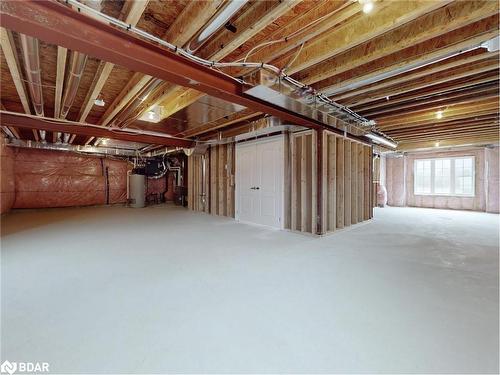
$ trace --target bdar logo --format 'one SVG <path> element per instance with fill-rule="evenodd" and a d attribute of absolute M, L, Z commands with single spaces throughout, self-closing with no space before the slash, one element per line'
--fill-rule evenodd
<path fill-rule="evenodd" d="M 14 362 L 12 363 L 7 360 L 0 365 L 0 372 L 3 373 L 7 373 L 11 375 L 15 373 L 17 369 L 17 363 Z"/>

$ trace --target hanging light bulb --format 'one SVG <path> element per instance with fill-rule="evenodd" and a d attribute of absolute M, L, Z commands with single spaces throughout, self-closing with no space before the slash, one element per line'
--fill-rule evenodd
<path fill-rule="evenodd" d="M 440 143 L 438 140 L 436 143 L 435 141 L 435 147 L 439 147 Z"/>
<path fill-rule="evenodd" d="M 363 8 L 362 8 L 364 13 L 367 14 L 371 12 L 373 10 L 374 6 L 372 1 L 367 1 L 363 4 Z"/>
<path fill-rule="evenodd" d="M 436 118 L 438 119 L 442 119 L 443 115 L 443 111 L 441 110 L 440 110 L 436 112 Z"/>

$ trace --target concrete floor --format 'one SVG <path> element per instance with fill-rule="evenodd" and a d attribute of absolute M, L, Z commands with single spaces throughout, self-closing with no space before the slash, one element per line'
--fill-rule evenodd
<path fill-rule="evenodd" d="M 404 208 L 377 209 L 374 220 L 328 237 L 319 238 L 236 223 L 229 219 L 194 213 L 175 207 L 162 206 L 140 209 L 114 207 L 15 212 L 2 218 L 2 348 L 2 361 L 49 361 L 51 373 L 202 373 L 349 372 L 476 373 L 499 372 L 498 302 L 499 216 L 491 214 Z"/>

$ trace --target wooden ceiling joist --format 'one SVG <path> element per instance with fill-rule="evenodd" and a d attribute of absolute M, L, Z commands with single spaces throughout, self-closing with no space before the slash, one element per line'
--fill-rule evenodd
<path fill-rule="evenodd" d="M 413 131 L 405 133 L 399 133 L 391 132 L 386 134 L 392 137 L 397 137 L 398 141 L 401 141 L 406 138 L 414 139 L 422 135 L 432 135 L 434 136 L 439 135 L 454 134 L 452 133 L 462 134 L 465 132 L 472 131 L 488 129 L 495 129 L 499 131 L 498 124 L 493 124 L 488 123 L 484 124 L 480 124 L 463 127 L 448 127 L 440 130 L 418 129 L 414 129 Z"/>
<path fill-rule="evenodd" d="M 109 62 L 101 62 L 99 66 L 96 74 L 78 116 L 80 122 L 85 122 L 85 121 L 93 106 L 95 101 L 98 97 L 110 75 L 115 65 Z M 135 26 L 139 21 L 150 0 L 133 0 L 131 1 L 127 1 L 124 6 L 122 12 L 122 19 L 128 24 Z"/>
<path fill-rule="evenodd" d="M 29 103 L 29 98 L 22 76 L 22 72 L 14 42 L 13 37 L 11 32 L 3 27 L 0 27 L 0 43 L 13 81 L 18 95 L 25 113 L 31 115 L 31 111 Z M 39 138 L 37 130 L 32 130 L 32 134 L 37 142 Z"/>
<path fill-rule="evenodd" d="M 435 105 L 441 104 L 442 106 L 457 103 L 471 99 L 475 100 L 495 95 L 499 96 L 499 87 L 498 83 L 495 82 L 482 86 L 475 87 L 464 90 L 443 94 L 439 94 L 429 97 L 411 101 L 400 104 L 391 105 L 371 111 L 359 112 L 369 118 L 376 118 L 381 115 L 386 114 L 395 113 L 403 111 L 411 111 L 418 108 L 429 108 Z"/>
<path fill-rule="evenodd" d="M 425 141 L 405 142 L 401 142 L 398 146 L 398 151 L 426 150 L 426 149 L 439 150 L 448 147 L 460 146 L 469 145 L 473 146 L 493 144 L 498 144 L 498 137 L 486 136 L 479 137 L 463 137 L 465 138 L 456 137 L 453 139 L 449 139 L 441 141 L 438 149 L 435 145 L 436 141 Z"/>
<path fill-rule="evenodd" d="M 301 0 L 288 0 L 284 1 L 267 1 L 257 2 L 235 20 L 239 30 L 236 35 L 225 29 L 221 35 L 202 48 L 201 52 L 201 56 L 214 61 L 218 61 L 224 58 L 249 39 L 256 35 L 262 29 L 290 10 L 294 6 L 300 3 Z M 188 89 L 166 83 L 162 88 L 156 91 L 148 101 L 147 105 L 137 111 L 131 119 L 131 121 L 139 117 L 153 105 L 158 105 L 165 107 L 162 117 L 166 118 L 172 115 L 178 111 L 192 104 L 205 95 L 197 90 Z"/>
<path fill-rule="evenodd" d="M 469 118 L 470 119 L 448 120 L 443 122 L 435 123 L 429 123 L 431 124 L 416 127 L 400 128 L 390 130 L 386 131 L 391 134 L 402 134 L 411 133 L 417 131 L 421 129 L 425 130 L 440 129 L 452 128 L 460 126 L 470 126 L 486 124 L 497 124 L 499 121 L 499 114 L 490 114 L 492 115 L 477 116 Z"/>
<path fill-rule="evenodd" d="M 459 133 L 450 132 L 439 135 L 417 135 L 400 139 L 401 142 L 405 142 L 412 141 L 412 142 L 419 141 L 429 141 L 440 142 L 444 140 L 457 138 L 458 135 L 462 138 L 469 137 L 472 139 L 479 137 L 485 136 L 494 137 L 498 137 L 499 130 L 500 129 L 496 128 L 494 129 L 480 130 L 462 131 Z"/>
<path fill-rule="evenodd" d="M 310 67 L 332 57 L 399 27 L 450 2 L 447 0 L 437 2 L 424 0 L 422 1 L 409 1 L 399 2 L 397 6 L 387 6 L 374 10 L 371 14 L 356 18 L 350 22 L 344 24 L 305 43 L 304 48 L 291 67 L 287 68 L 290 75 Z M 285 66 L 291 56 L 286 55 L 272 62 L 279 67 Z M 307 79 L 305 83 L 310 83 Z"/>
<path fill-rule="evenodd" d="M 428 76 L 445 71 L 450 72 L 455 71 L 451 69 L 463 66 L 474 66 L 478 63 L 488 59 L 494 60 L 498 60 L 498 52 L 480 53 L 471 54 L 471 56 L 457 56 L 449 62 L 447 60 L 433 64 L 431 66 L 408 73 L 404 73 L 390 79 L 387 79 L 373 84 L 369 84 L 359 89 L 352 90 L 335 96 L 335 100 L 339 101 L 347 99 L 354 96 L 358 96 L 367 93 L 402 84 L 409 81 L 414 81 L 421 78 L 425 79 Z M 435 83 L 439 83 L 437 79 Z"/>
<path fill-rule="evenodd" d="M 495 99 L 498 103 L 498 93 L 493 93 L 489 95 L 484 95 L 480 97 L 469 97 L 469 98 L 449 103 L 431 104 L 410 109 L 406 109 L 402 112 L 401 110 L 395 111 L 378 116 L 369 117 L 377 121 L 396 116 L 403 117 L 425 112 L 432 112 L 434 113 L 445 108 L 452 108 L 456 106 L 465 105 L 465 104 L 470 105 L 481 103 L 483 99 L 484 100 L 491 99 Z"/>
<path fill-rule="evenodd" d="M 223 30 L 221 34 L 217 36 L 207 43 L 202 49 L 200 53 L 201 57 L 212 60 L 217 61 L 221 60 L 232 52 L 242 44 L 257 34 L 264 28 L 289 11 L 303 0 L 281 0 L 279 1 L 257 1 L 240 16 L 235 21 L 237 28 L 236 34 L 228 30 Z"/>
<path fill-rule="evenodd" d="M 392 53 L 384 57 L 375 59 L 366 58 L 367 48 L 374 49 L 378 44 L 374 41 L 363 44 L 335 57 L 333 64 L 320 64 L 297 74 L 297 79 L 316 82 L 313 86 L 317 89 L 328 94 L 339 92 L 360 82 L 375 82 L 382 77 L 389 77 L 409 68 L 422 66 L 467 50 L 476 47 L 498 35 L 499 15 L 494 15 L 474 23 L 403 49 L 398 48 Z M 319 81 L 314 72 L 316 68 L 321 75 L 328 71 L 328 78 Z M 392 32 L 380 38 L 391 38 Z M 413 25 L 409 24 L 402 27 L 407 28 Z M 326 69 L 321 71 L 320 66 Z M 393 43 L 389 47 L 397 45 Z"/>
<path fill-rule="evenodd" d="M 283 40 L 283 41 L 262 46 L 261 48 L 256 48 L 248 57 L 248 61 L 267 63 L 292 50 L 311 39 L 320 35 L 352 17 L 361 11 L 359 5 L 351 1 L 341 2 L 327 0 L 320 3 L 308 12 L 294 19 L 289 23 L 278 29 L 258 44 L 272 41 Z M 234 57 L 235 60 L 244 60 L 250 50 L 257 46 L 257 44 L 250 44 L 248 50 L 244 50 L 239 55 Z M 239 69 L 229 70 L 232 75 L 238 76 L 246 71 Z M 297 33 L 298 29 L 302 31 Z"/>
<path fill-rule="evenodd" d="M 223 3 L 223 0 L 215 0 L 211 1 L 196 1 L 190 2 L 176 20 L 163 35 L 162 39 L 166 40 L 175 45 L 184 46 L 217 11 Z M 152 77 L 139 73 L 135 73 L 131 81 L 137 82 L 131 86 L 130 82 L 118 95 L 102 117 L 99 123 L 105 125 L 109 124 L 113 118 L 131 102 L 146 86 L 150 81 Z M 132 121 L 140 117 L 141 113 L 149 107 L 148 103 L 154 99 L 155 93 L 149 94 L 149 100 L 140 107 L 134 110 L 130 118 Z M 175 86 L 165 82 L 160 89 L 165 91 Z M 90 139 L 85 142 L 89 143 Z"/>
<path fill-rule="evenodd" d="M 467 90 L 468 88 L 475 87 L 485 84 L 498 81 L 498 73 L 494 71 L 481 74 L 477 76 L 469 77 L 449 82 L 445 84 L 432 85 L 423 89 L 415 91 L 417 92 L 404 93 L 403 95 L 389 96 L 389 100 L 385 97 L 376 101 L 360 105 L 353 105 L 352 108 L 356 111 L 362 113 L 366 111 L 387 106 L 388 105 L 393 105 L 397 103 L 407 102 L 424 97 L 429 97 L 440 94 L 453 92 L 459 90 Z"/>
<path fill-rule="evenodd" d="M 497 58 L 492 58 L 494 59 L 473 63 L 469 65 L 448 70 L 433 74 L 428 75 L 423 78 L 418 78 L 404 84 L 398 84 L 380 89 L 375 89 L 359 95 L 347 98 L 345 100 L 337 99 L 333 99 L 344 105 L 351 106 L 355 105 L 357 106 L 385 98 L 410 92 L 425 88 L 431 85 L 434 86 L 467 77 L 489 72 L 495 73 L 500 65 Z"/>
<path fill-rule="evenodd" d="M 419 13 L 417 8 L 414 21 L 404 25 L 396 24 L 400 28 L 395 28 L 391 31 L 387 30 L 381 33 L 375 38 L 364 39 L 360 34 L 362 30 L 350 29 L 344 31 L 350 35 L 338 35 L 352 41 L 354 48 L 341 55 L 346 49 L 334 50 L 327 50 L 326 46 L 322 47 L 326 55 L 317 57 L 325 61 L 297 75 L 297 78 L 306 83 L 311 84 L 382 58 L 440 36 L 488 17 L 496 15 L 498 9 L 495 4 L 490 1 L 466 2 L 455 2 L 436 10 L 437 4 L 443 3 L 424 0 L 424 11 L 434 11 L 422 17 L 418 18 Z M 466 29 L 460 34 L 461 38 L 453 37 L 447 37 L 459 43 L 471 35 L 471 30 Z M 490 19 L 488 23 L 477 25 L 485 28 L 498 29 L 498 23 L 494 25 L 494 20 Z M 291 72 L 299 71 L 305 69 L 296 62 Z M 435 47 L 446 47 L 437 41 L 432 41 Z M 337 45 L 343 46 L 343 39 L 334 41 Z M 305 48 L 301 55 L 308 62 Z M 399 3 L 395 9 L 404 10 Z M 482 30 L 478 29 L 473 35 L 477 36 Z M 372 30 L 368 29 L 364 31 L 369 35 Z M 334 37 L 335 32 L 331 32 L 329 36 Z M 424 44 L 420 49 L 427 49 Z M 329 87 L 326 83 L 322 88 Z M 389 18 L 384 22 L 390 22 Z M 392 10 L 391 6 L 387 11 Z M 412 4 L 411 0 L 408 4 Z"/>

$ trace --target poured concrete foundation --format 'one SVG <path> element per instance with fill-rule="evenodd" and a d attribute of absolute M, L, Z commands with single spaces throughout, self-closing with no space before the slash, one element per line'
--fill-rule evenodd
<path fill-rule="evenodd" d="M 190 212 L 176 207 L 160 206 L 135 210 L 121 207 L 41 210 L 12 213 L 2 218 L 2 312 L 1 360 L 49 362 L 51 373 L 57 373 L 268 372 L 461 372 L 498 372 L 498 242 L 498 214 L 407 208 L 376 209 L 374 220 L 322 238 L 240 224 L 231 219 Z"/>

